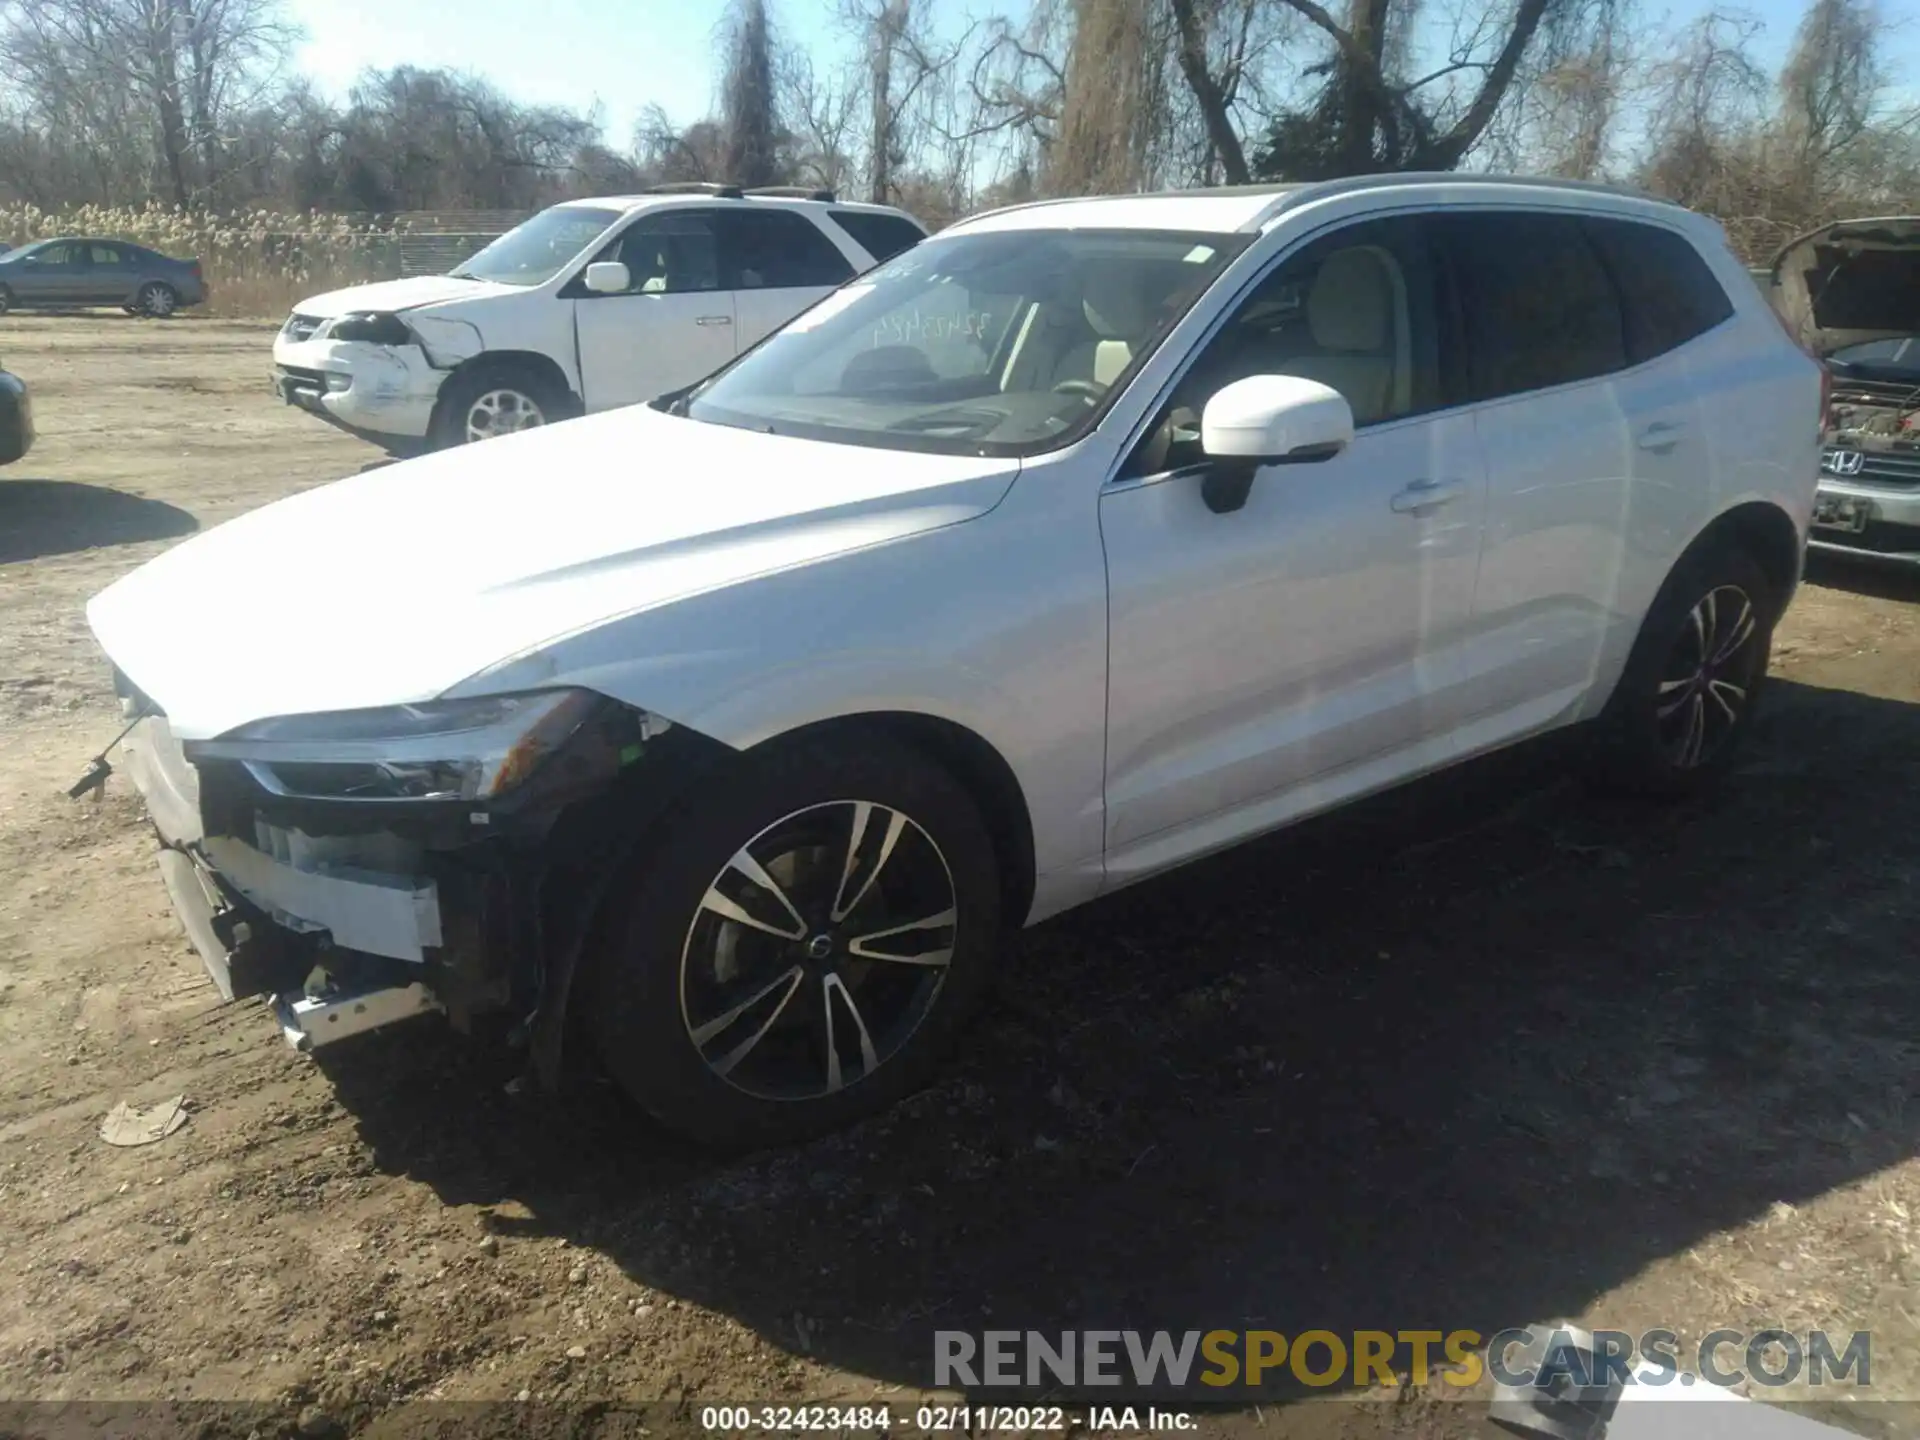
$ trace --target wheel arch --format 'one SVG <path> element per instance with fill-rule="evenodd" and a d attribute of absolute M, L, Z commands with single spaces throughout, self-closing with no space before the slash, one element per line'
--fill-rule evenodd
<path fill-rule="evenodd" d="M 885 736 L 938 764 L 963 786 L 979 806 L 993 841 L 1002 884 L 1003 914 L 1010 930 L 1023 926 L 1033 903 L 1035 885 L 1035 848 L 1031 812 L 1016 772 L 995 746 L 975 731 L 949 718 L 925 712 L 901 711 L 865 711 L 814 722 L 763 741 L 757 748 L 827 735 L 843 735 L 855 742 L 864 734 Z"/>
<path fill-rule="evenodd" d="M 1675 562 L 1675 567 L 1707 547 L 1727 541 L 1738 545 L 1756 560 L 1773 588 L 1779 614 L 1792 599 L 1800 578 L 1804 552 L 1801 534 L 1792 517 L 1779 504 L 1764 500 L 1750 500 L 1735 505 L 1713 517 Z"/>
<path fill-rule="evenodd" d="M 489 371 L 510 372 L 531 372 L 565 396 L 569 409 L 566 419 L 583 413 L 583 402 L 562 367 L 550 356 L 538 351 L 510 350 L 485 350 L 453 367 L 442 382 L 429 424 L 431 432 L 436 433 L 445 413 L 446 396 L 457 381 L 473 374 Z"/>

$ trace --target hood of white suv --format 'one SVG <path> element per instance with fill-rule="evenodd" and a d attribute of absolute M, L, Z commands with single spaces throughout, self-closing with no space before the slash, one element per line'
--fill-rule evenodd
<path fill-rule="evenodd" d="M 356 286 L 303 299 L 293 307 L 295 313 L 326 320 L 351 312 L 397 312 L 423 306 L 525 292 L 516 286 L 444 275 L 414 277 Z"/>
<path fill-rule="evenodd" d="M 705 424 L 636 406 L 389 466 L 280 500 L 181 543 L 97 595 L 87 618 L 109 657 L 167 716 L 181 738 L 208 738 L 268 716 L 390 705 L 431 698 L 497 664 L 623 616 L 975 518 L 997 505 L 1019 469 L 1015 460 L 935 456 L 801 440 Z"/>

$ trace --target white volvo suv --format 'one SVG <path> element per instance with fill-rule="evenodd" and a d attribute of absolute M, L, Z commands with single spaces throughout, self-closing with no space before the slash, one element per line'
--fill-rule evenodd
<path fill-rule="evenodd" d="M 980 994 L 1003 934 L 1273 828 L 1555 727 L 1586 726 L 1600 770 L 1632 788 L 1683 795 L 1723 773 L 1750 718 L 1773 628 L 1799 582 L 1817 469 L 1822 383 L 1709 221 L 1670 204 L 1595 187 L 1458 175 L 1400 175 L 1296 187 L 1049 202 L 973 217 L 842 288 L 727 370 L 653 404 L 404 463 L 285 499 L 184 542 L 97 595 L 88 614 L 134 717 L 127 762 L 155 820 L 174 902 L 223 993 L 274 995 L 287 1038 L 306 1047 L 423 1012 L 505 1017 L 553 1082 L 564 1037 L 585 1036 L 640 1106 L 707 1142 L 740 1145 L 801 1136 L 887 1104 L 924 1079 Z"/>
<path fill-rule="evenodd" d="M 545 210 L 479 251 L 449 274 L 370 284 L 312 297 L 298 303 L 275 340 L 273 384 L 283 401 L 400 453 L 461 444 L 647 399 L 704 378 L 843 282 L 921 241 L 926 233 L 917 220 L 889 207 L 836 201 L 831 192 L 792 187 L 753 189 L 705 184 L 665 186 L 642 195 L 570 201 Z"/>

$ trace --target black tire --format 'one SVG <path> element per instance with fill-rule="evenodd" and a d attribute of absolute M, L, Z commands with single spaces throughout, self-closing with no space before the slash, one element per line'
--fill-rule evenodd
<path fill-rule="evenodd" d="M 1766 674 L 1779 602 L 1763 569 L 1749 552 L 1730 540 L 1710 541 L 1685 556 L 1666 581 L 1645 618 L 1618 685 L 1598 724 L 1596 777 L 1608 787 L 1657 798 L 1688 798 L 1723 778 L 1751 724 Z"/>
<path fill-rule="evenodd" d="M 999 871 L 991 838 L 975 803 L 945 769 L 882 736 L 848 734 L 774 745 L 664 817 L 630 860 L 633 883 L 603 914 L 585 996 L 602 1059 L 626 1094 L 661 1123 L 712 1149 L 733 1150 L 801 1141 L 889 1107 L 925 1083 L 984 992 L 1001 931 Z M 785 906 L 750 874 L 753 866 L 791 898 Z M 766 933 L 768 919 L 793 929 L 787 937 Z"/>
<path fill-rule="evenodd" d="M 163 282 L 151 281 L 140 286 L 135 299 L 135 307 L 139 313 L 149 318 L 160 319 L 170 318 L 177 312 L 179 301 L 178 292 L 171 286 Z"/>
<path fill-rule="evenodd" d="M 566 391 L 533 367 L 523 364 L 482 361 L 458 372 L 447 381 L 436 404 L 430 438 L 436 450 L 479 441 L 494 436 L 475 432 L 475 415 L 491 397 L 498 397 L 492 408 L 504 423 L 493 434 L 502 434 L 558 422 L 569 415 Z M 518 414 L 518 423 L 504 424 L 514 412 Z"/>

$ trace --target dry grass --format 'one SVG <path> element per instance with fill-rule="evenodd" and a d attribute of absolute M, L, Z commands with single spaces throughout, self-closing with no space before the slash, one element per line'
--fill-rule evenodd
<path fill-rule="evenodd" d="M 152 205 L 139 208 L 80 207 L 48 212 L 31 206 L 0 207 L 0 241 L 16 246 L 33 240 L 66 235 L 127 239 L 175 257 L 200 259 L 210 287 L 209 311 L 216 314 L 278 318 L 299 298 L 326 290 L 397 274 L 396 231 L 390 226 L 347 215 L 259 210 L 225 213 L 181 210 Z"/>

